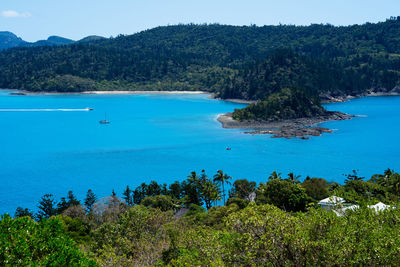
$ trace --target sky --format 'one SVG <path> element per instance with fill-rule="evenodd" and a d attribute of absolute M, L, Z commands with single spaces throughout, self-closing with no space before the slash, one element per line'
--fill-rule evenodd
<path fill-rule="evenodd" d="M 246 25 L 255 24 L 259 26 L 284 24 L 307 25 L 314 23 L 329 23 L 335 25 L 348 25 L 384 21 L 387 17 L 400 15 L 400 0 L 83 0 L 0 0 L 0 31 L 10 31 L 27 41 L 34 41 L 47 38 L 48 36 L 55 35 L 77 40 L 90 35 L 98 35 L 106 37 L 115 36 L 119 34 L 131 34 L 158 26 L 173 25 L 181 23 L 215 23 L 235 25 Z"/>

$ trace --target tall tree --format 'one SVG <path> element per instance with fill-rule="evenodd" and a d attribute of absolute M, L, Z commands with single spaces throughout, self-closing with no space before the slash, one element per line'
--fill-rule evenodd
<path fill-rule="evenodd" d="M 316 201 L 322 200 L 323 199 L 329 196 L 329 187 L 328 183 L 325 179 L 319 178 L 311 178 L 307 176 L 307 178 L 303 181 L 302 186 L 306 191 L 306 194 L 312 198 Z"/>
<path fill-rule="evenodd" d="M 96 201 L 96 196 L 92 190 L 90 189 L 89 189 L 86 194 L 86 198 L 84 199 L 84 203 L 88 212 L 91 213 L 92 211 L 93 206 Z"/>
<path fill-rule="evenodd" d="M 33 218 L 33 214 L 32 211 L 27 208 L 18 207 L 16 210 L 14 217 L 18 218 L 21 217 L 29 216 L 29 217 Z"/>
<path fill-rule="evenodd" d="M 163 187 L 160 185 L 155 181 L 151 181 L 147 187 L 146 196 L 154 196 L 161 195 L 162 191 L 163 191 Z"/>
<path fill-rule="evenodd" d="M 146 197 L 147 187 L 146 183 L 142 183 L 141 185 L 135 188 L 136 189 L 132 191 L 132 199 L 134 204 L 139 205 L 144 198 Z"/>
<path fill-rule="evenodd" d="M 377 174 L 373 175 L 369 181 L 375 183 L 377 183 L 383 186 L 389 186 L 390 184 L 390 178 L 394 173 L 394 171 L 389 168 L 384 171 L 384 174 Z"/>
<path fill-rule="evenodd" d="M 67 199 L 68 201 L 68 205 L 71 206 L 75 206 L 80 205 L 80 201 L 76 198 L 72 191 L 70 191 L 72 190 L 68 191 Z"/>
<path fill-rule="evenodd" d="M 300 175 L 296 175 L 293 173 L 289 173 L 288 176 L 287 180 L 292 183 L 294 184 L 298 184 L 300 182 L 299 179 L 302 176 Z"/>
<path fill-rule="evenodd" d="M 123 198 L 128 206 L 131 206 L 132 204 L 132 195 L 131 197 L 132 190 L 130 190 L 129 186 L 127 186 L 125 191 L 123 193 Z"/>
<path fill-rule="evenodd" d="M 36 216 L 39 221 L 43 218 L 45 218 L 47 219 L 54 215 L 56 215 L 56 210 L 54 206 L 55 205 L 55 201 L 52 194 L 45 194 L 45 195 L 41 197 L 41 201 L 39 203 L 38 208 L 39 210 Z"/>
<path fill-rule="evenodd" d="M 275 179 L 267 182 L 266 184 L 262 183 L 259 186 L 257 192 L 257 197 L 256 201 L 260 204 L 271 204 L 276 206 L 284 210 L 289 211 L 304 211 L 307 204 L 310 200 L 306 193 L 304 188 L 300 184 L 295 184 L 287 180 L 279 180 Z"/>
<path fill-rule="evenodd" d="M 212 206 L 212 204 L 219 200 L 221 200 L 221 194 L 217 184 L 211 181 L 212 180 L 206 180 L 208 181 L 204 181 L 201 186 L 201 192 L 202 198 L 204 201 L 207 209 L 210 209 Z"/>
<path fill-rule="evenodd" d="M 60 201 L 60 202 L 57 203 L 57 213 L 59 214 L 63 213 L 67 208 L 68 210 L 69 205 L 65 197 L 62 197 Z"/>
<path fill-rule="evenodd" d="M 57 213 L 60 214 L 70 207 L 80 205 L 80 201 L 76 198 L 72 191 L 68 191 L 67 197 L 62 197 L 60 201 L 57 205 Z"/>
<path fill-rule="evenodd" d="M 235 197 L 243 199 L 249 199 L 250 194 L 256 191 L 256 183 L 253 181 L 250 182 L 246 179 L 239 179 L 234 182 L 233 185 L 232 189 L 229 192 L 229 197 Z"/>
<path fill-rule="evenodd" d="M 228 174 L 224 174 L 222 170 L 218 170 L 217 172 L 218 173 L 214 175 L 214 182 L 216 182 L 221 185 L 222 185 L 222 192 L 224 204 L 224 206 L 226 202 L 225 199 L 226 194 L 225 193 L 225 184 L 230 184 L 229 180 L 233 178 L 227 175 Z"/>
<path fill-rule="evenodd" d="M 199 181 L 199 176 L 194 170 L 188 177 L 188 179 L 182 183 L 183 190 L 185 195 L 185 201 L 186 205 L 195 204 L 200 206 L 204 203 L 202 203 L 201 195 L 200 191 L 201 189 Z"/>
<path fill-rule="evenodd" d="M 210 209 L 212 206 L 212 204 L 221 199 L 221 194 L 217 184 L 214 182 L 206 175 L 205 170 L 202 170 L 199 179 L 197 180 L 200 188 L 201 199 L 203 200 L 205 204 L 207 209 Z"/>
<path fill-rule="evenodd" d="M 182 198 L 182 191 L 183 191 L 181 183 L 179 181 L 175 181 L 175 182 L 169 185 L 169 189 L 167 194 L 172 196 L 173 197 L 178 200 Z"/>
<path fill-rule="evenodd" d="M 360 177 L 358 174 L 358 170 L 352 170 L 352 173 L 350 174 L 345 175 L 346 179 L 345 178 L 345 183 L 349 182 L 350 181 L 360 181 L 364 179 L 366 177 Z"/>
<path fill-rule="evenodd" d="M 277 173 L 276 171 L 273 171 L 268 178 L 270 180 L 281 179 L 282 177 L 281 178 L 281 173 Z"/>

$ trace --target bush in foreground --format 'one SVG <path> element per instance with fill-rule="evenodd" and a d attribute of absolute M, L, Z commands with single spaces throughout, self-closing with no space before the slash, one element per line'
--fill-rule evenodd
<path fill-rule="evenodd" d="M 33 221 L 30 217 L 25 217 L 12 219 L 9 215 L 2 215 L 0 222 L 0 266 L 28 266 L 32 265 L 47 266 L 96 266 L 95 262 L 86 258 L 84 254 L 79 249 L 70 238 L 63 234 L 63 230 L 61 222 L 55 218 L 38 222 Z"/>

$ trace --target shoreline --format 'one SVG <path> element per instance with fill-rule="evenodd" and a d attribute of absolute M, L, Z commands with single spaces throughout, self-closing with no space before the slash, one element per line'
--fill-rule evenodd
<path fill-rule="evenodd" d="M 93 91 L 71 92 L 43 92 L 45 91 L 36 92 L 14 89 L 0 89 L 2 91 L 15 91 L 9 94 L 16 95 L 137 95 L 152 94 L 156 95 L 169 94 L 210 94 L 210 92 L 202 91 L 132 91 L 126 90 L 104 91 Z"/>
<path fill-rule="evenodd" d="M 354 96 L 352 95 L 343 96 L 339 97 L 335 97 L 324 95 L 326 96 L 320 96 L 321 100 L 321 101 L 323 104 L 330 103 L 334 103 L 350 101 L 350 100 L 359 98 L 368 97 L 390 96 L 400 96 L 400 92 L 396 90 L 387 92 L 370 92 Z"/>
<path fill-rule="evenodd" d="M 390 96 L 400 96 L 400 91 L 396 90 L 391 90 L 393 91 L 385 92 L 370 92 L 354 96 L 352 95 L 343 96 L 335 97 L 328 95 L 322 95 L 320 96 L 321 100 L 321 103 L 325 104 L 330 103 L 336 103 L 349 101 L 353 99 L 361 98 L 366 97 Z M 242 104 L 251 104 L 259 102 L 256 100 L 248 100 L 231 98 L 227 99 L 223 99 L 218 97 L 215 97 L 214 93 L 209 93 L 211 94 L 210 99 L 222 100 L 225 101 Z"/>
<path fill-rule="evenodd" d="M 311 118 L 303 118 L 275 121 L 237 121 L 232 118 L 232 113 L 219 114 L 217 120 L 221 123 L 223 128 L 230 129 L 250 129 L 253 131 L 246 131 L 245 134 L 271 134 L 273 138 L 286 138 L 288 139 L 292 137 L 304 139 L 309 139 L 309 136 L 319 136 L 323 133 L 332 133 L 331 129 L 315 126 L 321 123 L 336 120 L 347 120 L 358 116 L 343 113 L 336 111 L 330 111 L 325 115 L 318 116 Z"/>
<path fill-rule="evenodd" d="M 99 91 L 66 92 L 62 92 L 50 91 L 52 92 L 42 91 L 35 92 L 26 90 L 14 89 L 0 88 L 0 91 L 14 91 L 9 94 L 18 95 L 83 95 L 87 94 L 92 95 L 121 95 L 130 94 L 134 95 L 147 94 L 209 94 L 211 99 L 213 99 L 242 104 L 253 104 L 259 101 L 254 100 L 234 99 L 236 98 L 223 99 L 215 96 L 214 92 L 204 91 L 179 91 L 175 90 L 171 91 L 162 90 L 164 91 L 156 90 L 121 90 Z M 332 103 L 343 102 L 358 98 L 366 97 L 387 96 L 400 96 L 400 91 L 395 89 L 387 92 L 370 92 L 358 95 L 351 95 L 335 97 L 328 95 L 321 95 L 320 97 L 322 103 Z"/>
<path fill-rule="evenodd" d="M 211 96 L 210 99 L 212 99 L 224 101 L 236 103 L 241 104 L 249 104 L 247 105 L 252 104 L 258 102 L 254 100 L 250 100 L 236 99 L 228 99 L 216 98 L 213 96 Z"/>

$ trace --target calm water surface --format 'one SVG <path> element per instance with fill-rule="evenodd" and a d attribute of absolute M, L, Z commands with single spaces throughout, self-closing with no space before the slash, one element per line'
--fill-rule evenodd
<path fill-rule="evenodd" d="M 90 187 L 99 197 L 109 195 L 113 188 L 119 195 L 128 184 L 132 189 L 143 182 L 156 181 L 166 183 L 185 179 L 190 172 L 204 169 L 211 176 L 220 168 L 236 179 L 245 178 L 261 182 L 274 170 L 285 174 L 292 172 L 305 176 L 322 177 L 332 181 L 343 182 L 345 173 L 358 168 L 360 174 L 368 177 L 389 167 L 400 171 L 400 97 L 369 97 L 345 102 L 325 105 L 328 109 L 367 116 L 345 121 L 328 122 L 321 125 L 336 130 L 332 133 L 306 140 L 294 139 L 272 139 L 267 135 L 253 136 L 245 134 L 240 130 L 223 129 L 216 120 L 218 114 L 231 111 L 245 105 L 209 99 L 207 95 L 76 95 L 39 96 L 10 96 L 7 91 L 0 91 L 0 213 L 9 212 L 13 214 L 17 205 L 34 209 L 43 193 L 52 193 L 57 200 L 71 189 L 81 200 Z M 92 106 L 93 111 L 3 111 L 7 109 L 80 109 Z M 104 119 L 105 113 L 112 124 L 102 125 L 97 122 Z M 227 151 L 228 145 L 233 150 Z"/>

